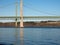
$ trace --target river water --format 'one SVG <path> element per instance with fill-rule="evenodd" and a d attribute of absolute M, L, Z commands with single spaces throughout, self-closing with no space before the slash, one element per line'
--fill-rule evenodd
<path fill-rule="evenodd" d="M 60 45 L 60 28 L 0 28 L 0 45 Z"/>

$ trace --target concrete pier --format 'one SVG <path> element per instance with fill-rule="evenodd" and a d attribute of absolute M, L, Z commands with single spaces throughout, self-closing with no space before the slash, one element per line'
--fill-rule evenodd
<path fill-rule="evenodd" d="M 21 16 L 20 21 L 20 27 L 24 27 L 23 24 L 23 0 L 20 0 L 20 18 Z"/>

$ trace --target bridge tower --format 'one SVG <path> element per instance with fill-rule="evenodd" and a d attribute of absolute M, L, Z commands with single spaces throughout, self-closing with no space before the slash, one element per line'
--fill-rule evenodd
<path fill-rule="evenodd" d="M 16 20 L 15 25 L 17 28 L 17 13 L 18 15 L 17 11 L 18 7 L 18 3 L 17 0 L 16 1 L 16 17 L 15 22 Z"/>
<path fill-rule="evenodd" d="M 24 27 L 23 24 L 23 0 L 20 0 L 20 27 Z"/>

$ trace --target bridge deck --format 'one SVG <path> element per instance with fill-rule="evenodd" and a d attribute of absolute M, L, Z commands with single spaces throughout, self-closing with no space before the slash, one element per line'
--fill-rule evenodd
<path fill-rule="evenodd" d="M 25 16 L 22 18 L 60 18 L 60 16 Z M 0 18 L 16 18 L 16 16 L 0 16 Z M 17 16 L 17 18 L 20 18 L 20 16 Z"/>
<path fill-rule="evenodd" d="M 25 16 L 23 17 L 24 21 L 36 21 L 47 20 L 60 20 L 60 16 Z M 20 20 L 21 17 L 19 16 L 15 17 L 17 16 L 0 16 L 0 20 L 16 20 Z M 16 18 L 17 18 L 18 19 L 16 19 Z"/>

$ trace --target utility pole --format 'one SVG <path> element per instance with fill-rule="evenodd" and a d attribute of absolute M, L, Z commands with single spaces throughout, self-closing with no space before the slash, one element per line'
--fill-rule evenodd
<path fill-rule="evenodd" d="M 23 0 L 20 0 L 20 27 L 24 27 L 23 24 Z"/>
<path fill-rule="evenodd" d="M 15 22 L 16 20 L 15 25 L 17 28 L 17 17 L 18 11 L 17 13 L 18 9 L 17 11 L 18 7 L 18 3 L 17 0 L 16 1 L 16 17 Z"/>

